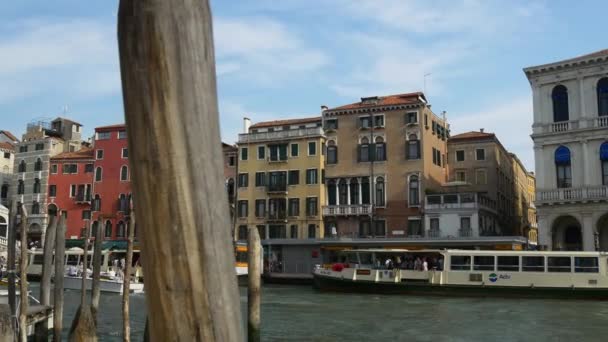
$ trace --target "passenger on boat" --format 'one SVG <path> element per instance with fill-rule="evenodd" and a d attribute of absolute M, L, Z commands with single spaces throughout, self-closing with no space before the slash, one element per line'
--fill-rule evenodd
<path fill-rule="evenodd" d="M 391 258 L 389 257 L 388 257 L 385 262 L 385 265 L 386 269 L 392 269 L 393 267 L 393 262 Z"/>
<path fill-rule="evenodd" d="M 420 257 L 416 257 L 414 264 L 414 270 L 415 270 L 419 271 L 422 270 L 422 259 L 421 261 Z"/>
<path fill-rule="evenodd" d="M 439 271 L 443 271 L 443 266 L 444 260 L 443 262 L 443 257 L 440 257 L 438 260 L 438 264 L 437 268 Z"/>
<path fill-rule="evenodd" d="M 422 271 L 427 271 L 429 270 L 428 265 L 427 258 L 425 257 L 423 257 L 422 262 Z"/>

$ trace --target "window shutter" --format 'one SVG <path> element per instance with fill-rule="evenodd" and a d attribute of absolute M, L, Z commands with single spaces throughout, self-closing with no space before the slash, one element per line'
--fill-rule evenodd
<path fill-rule="evenodd" d="M 420 150 L 420 141 L 419 139 L 417 145 L 416 143 L 417 149 L 417 159 L 420 159 L 421 158 L 420 153 L 421 153 Z"/>
<path fill-rule="evenodd" d="M 382 143 L 384 155 L 383 157 L 384 159 L 382 160 L 386 161 L 388 158 L 387 147 L 386 143 Z"/>
<path fill-rule="evenodd" d="M 368 145 L 368 161 L 374 161 L 376 153 L 375 154 L 376 144 L 374 143 Z"/>
<path fill-rule="evenodd" d="M 357 162 L 361 162 L 361 145 L 359 145 L 361 144 L 357 145 Z"/>
<path fill-rule="evenodd" d="M 410 159 L 412 157 L 409 154 L 410 143 L 412 142 L 408 141 L 407 141 L 405 145 L 405 157 L 406 159 Z"/>

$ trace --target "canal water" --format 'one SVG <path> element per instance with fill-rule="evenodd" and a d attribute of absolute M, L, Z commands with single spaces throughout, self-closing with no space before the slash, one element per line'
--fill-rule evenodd
<path fill-rule="evenodd" d="M 450 298 L 320 293 L 307 286 L 265 286 L 262 295 L 262 341 L 502 341 L 608 341 L 608 302 L 590 301 L 528 300 L 489 298 Z M 121 295 L 101 294 L 99 331 L 100 341 L 122 341 Z M 133 341 L 142 341 L 146 312 L 144 295 L 132 295 L 130 300 L 132 337 Z M 66 291 L 65 317 L 66 333 L 79 303 L 79 291 Z M 246 310 L 246 288 L 240 288 L 242 311 Z"/>

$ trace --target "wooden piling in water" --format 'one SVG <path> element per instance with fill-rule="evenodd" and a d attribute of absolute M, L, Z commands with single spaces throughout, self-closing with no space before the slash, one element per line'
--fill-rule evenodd
<path fill-rule="evenodd" d="M 95 237 L 93 259 L 93 273 L 92 278 L 91 301 L 91 312 L 96 325 L 97 325 L 97 314 L 99 306 L 100 294 L 100 279 L 102 256 L 102 236 L 103 218 L 101 214 L 97 222 L 97 229 L 95 232 Z"/>
<path fill-rule="evenodd" d="M 28 299 L 27 272 L 28 258 L 27 251 L 28 253 L 27 238 L 27 210 L 23 204 L 21 207 L 21 224 L 20 239 L 21 243 L 20 254 L 20 302 L 19 325 L 19 336 L 21 342 L 27 342 L 27 321 Z"/>
<path fill-rule="evenodd" d="M 64 280 L 64 275 L 65 243 L 66 224 L 64 216 L 60 215 L 56 231 L 55 246 L 55 259 L 62 262 L 55 262 L 54 293 L 54 301 L 53 341 L 58 342 L 62 341 L 63 318 Z"/>
<path fill-rule="evenodd" d="M 0 341 L 11 341 L 9 342 L 15 341 L 14 321 L 12 317 L 10 306 L 7 304 L 0 304 Z"/>
<path fill-rule="evenodd" d="M 250 227 L 248 234 L 248 342 L 260 342 L 260 328 L 261 318 L 260 314 L 261 296 L 261 243 L 258 231 L 256 227 Z"/>
<path fill-rule="evenodd" d="M 43 250 L 43 257 L 42 274 L 40 284 L 40 303 L 46 306 L 50 306 L 51 278 L 53 267 L 53 251 L 55 246 L 56 232 L 58 221 L 56 216 L 49 216 L 50 222 L 45 233 L 45 240 Z M 36 324 L 35 330 L 36 341 L 48 341 L 48 319 Z"/>
<path fill-rule="evenodd" d="M 130 330 L 129 307 L 130 283 L 131 276 L 130 275 L 131 271 L 131 267 L 133 256 L 133 243 L 135 227 L 136 222 L 135 213 L 133 209 L 131 209 L 129 224 L 127 246 L 127 253 L 126 257 L 124 274 L 122 306 L 123 314 L 123 342 L 130 342 Z"/>
<path fill-rule="evenodd" d="M 235 278 L 235 262 L 230 236 L 230 224 L 226 192 L 224 188 L 221 144 L 219 129 L 211 13 L 208 0 L 121 0 L 118 17 L 118 35 L 123 95 L 132 172 L 133 197 L 138 212 L 147 214 L 138 216 L 148 309 L 150 336 L 153 341 L 243 341 L 243 334 L 238 290 Z"/>

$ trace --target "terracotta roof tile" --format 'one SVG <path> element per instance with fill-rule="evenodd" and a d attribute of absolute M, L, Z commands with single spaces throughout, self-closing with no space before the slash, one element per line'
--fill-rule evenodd
<path fill-rule="evenodd" d="M 65 152 L 55 156 L 50 159 L 54 160 L 70 160 L 89 159 L 93 159 L 94 155 L 94 150 L 90 148 L 83 148 L 78 151 L 74 152 Z"/>
<path fill-rule="evenodd" d="M 365 98 L 358 102 L 329 109 L 330 111 L 339 110 L 343 110 L 382 106 L 398 105 L 409 104 L 415 104 L 420 103 L 420 96 L 426 101 L 425 95 L 421 92 L 414 92 L 410 93 L 399 94 L 384 96 L 377 97 L 377 100 L 373 98 Z M 365 99 L 369 99 L 369 101 L 362 101 Z"/>
<path fill-rule="evenodd" d="M 11 132 L 4 130 L 0 130 L 0 134 L 4 134 L 5 135 L 10 139 L 14 141 L 18 141 L 20 140 L 11 133 Z"/>
<path fill-rule="evenodd" d="M 0 149 L 9 150 L 14 152 L 15 150 L 14 146 L 11 144 L 7 142 L 0 142 Z"/>
<path fill-rule="evenodd" d="M 261 128 L 278 126 L 293 125 L 321 122 L 321 116 L 304 118 L 295 119 L 279 120 L 260 122 L 249 127 L 251 128 Z"/>

